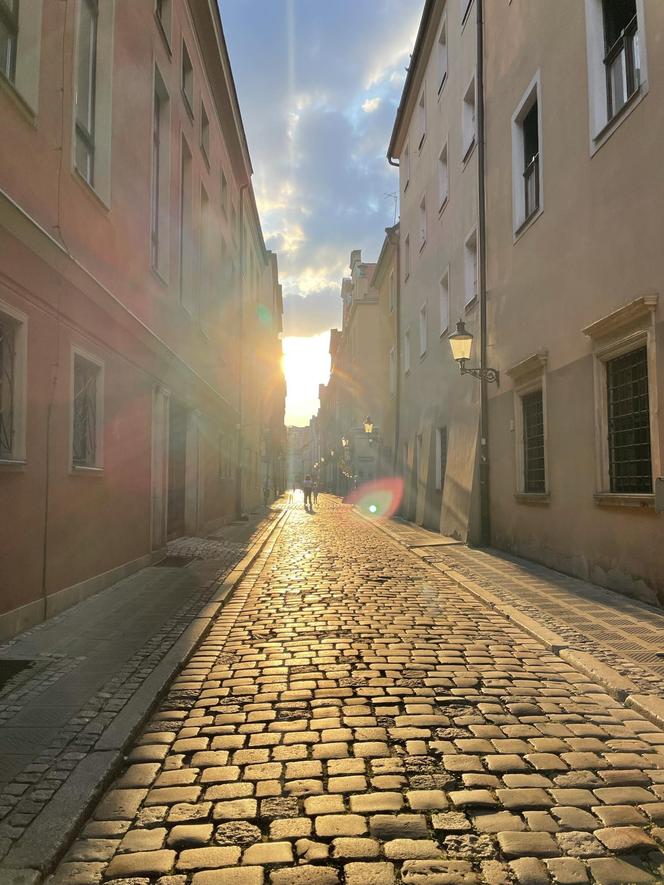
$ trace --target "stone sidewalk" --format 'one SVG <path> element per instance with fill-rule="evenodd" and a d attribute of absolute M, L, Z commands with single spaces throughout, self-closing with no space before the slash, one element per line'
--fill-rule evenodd
<path fill-rule="evenodd" d="M 331 498 L 322 496 L 315 515 L 291 509 L 130 751 L 123 771 L 97 806 L 48 885 L 149 885 L 395 885 L 547 885 L 655 883 L 664 881 L 664 732 L 653 722 L 618 701 L 507 618 Z"/>
<path fill-rule="evenodd" d="M 210 538 L 184 538 L 170 544 L 164 565 L 146 568 L 54 618 L 0 645 L 0 667 L 8 662 L 13 670 L 24 667 L 0 687 L 0 862 L 5 855 L 26 852 L 36 866 L 43 868 L 57 857 L 58 846 L 68 838 L 66 817 L 72 815 L 72 802 L 80 808 L 95 795 L 127 739 L 139 725 L 209 623 L 208 609 L 226 575 L 242 558 L 253 541 L 268 529 L 280 510 L 242 524 L 226 526 Z"/>

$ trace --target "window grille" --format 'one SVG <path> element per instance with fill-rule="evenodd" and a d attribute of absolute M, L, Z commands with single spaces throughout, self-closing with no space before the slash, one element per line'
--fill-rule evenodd
<path fill-rule="evenodd" d="M 78 42 L 76 107 L 76 168 L 90 185 L 94 185 L 95 125 L 95 109 L 97 48 L 98 0 L 82 0 L 80 11 Z"/>
<path fill-rule="evenodd" d="M 609 462 L 610 491 L 617 493 L 652 493 L 652 474 L 647 356 L 647 350 L 645 346 L 607 362 L 607 387 Z"/>
<path fill-rule="evenodd" d="M 603 0 L 604 35 L 605 39 L 605 55 L 604 62 L 606 74 L 608 120 L 612 119 L 639 87 L 640 75 L 640 60 L 638 26 L 635 0 Z"/>
<path fill-rule="evenodd" d="M 524 492 L 542 494 L 546 492 L 545 475 L 544 429 L 543 401 L 542 391 L 537 390 L 522 397 L 523 420 Z"/>
<path fill-rule="evenodd" d="M 75 355 L 74 374 L 73 442 L 73 450 L 72 461 L 75 466 L 94 467 L 97 462 L 97 407 L 99 367 L 80 357 Z"/>
<path fill-rule="evenodd" d="M 0 317 L 0 457 L 7 457 L 12 455 L 14 443 L 14 406 L 15 384 L 15 325 L 9 321 Z"/>
<path fill-rule="evenodd" d="M 17 47 L 19 14 L 18 0 L 0 0 L 0 71 L 10 82 L 14 83 L 16 74 L 16 51 Z"/>

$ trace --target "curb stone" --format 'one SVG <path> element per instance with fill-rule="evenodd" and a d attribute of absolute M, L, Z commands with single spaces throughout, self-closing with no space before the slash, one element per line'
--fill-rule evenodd
<path fill-rule="evenodd" d="M 612 697 L 638 712 L 664 730 L 664 699 L 654 695 L 636 694 L 638 687 L 630 680 L 591 654 L 574 649 L 564 637 L 547 628 L 516 608 L 504 603 L 492 593 L 454 570 L 433 562 L 427 562 L 432 567 L 439 571 L 459 586 L 466 590 L 487 606 L 495 610 L 514 623 L 556 655 L 599 684 Z M 407 542 L 389 529 L 386 521 L 372 519 L 354 507 L 355 514 L 423 561 L 426 554 L 410 547 Z"/>
<path fill-rule="evenodd" d="M 75 768 L 70 777 L 35 819 L 0 864 L 0 885 L 39 885 L 68 849 L 82 822 L 87 818 L 123 763 L 125 751 L 144 725 L 168 685 L 204 639 L 223 606 L 232 596 L 236 588 L 291 512 L 286 506 L 263 530 L 244 556 L 225 577 L 210 602 L 206 603 L 161 661 L 98 740 L 93 749 Z"/>

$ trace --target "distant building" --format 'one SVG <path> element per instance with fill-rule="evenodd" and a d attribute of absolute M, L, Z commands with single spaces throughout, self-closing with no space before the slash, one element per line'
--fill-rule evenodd
<path fill-rule="evenodd" d="M 281 300 L 274 258 L 265 251 L 251 185 L 251 165 L 217 4 L 169 0 L 160 3 L 83 0 L 64 2 L 1 3 L 0 144 L 0 472 L 2 556 L 0 560 L 0 637 L 11 636 L 162 556 L 167 538 L 211 530 L 261 500 L 260 456 L 278 435 L 283 393 L 280 359 Z M 260 356 L 260 379 L 246 368 Z M 245 340 L 251 340 L 252 354 L 242 351 Z"/>

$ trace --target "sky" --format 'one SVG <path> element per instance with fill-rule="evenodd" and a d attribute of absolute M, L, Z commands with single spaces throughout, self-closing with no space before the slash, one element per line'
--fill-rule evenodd
<path fill-rule="evenodd" d="M 284 347 L 287 388 L 286 424 L 305 425 L 318 408 L 318 385 L 329 377 L 329 329 L 341 326 L 340 288 L 352 249 L 361 248 L 365 261 L 377 260 L 386 227 L 395 222 L 395 195 L 398 189 L 397 171 L 387 163 L 386 152 L 424 0 L 218 0 L 254 170 L 254 187 L 267 247 L 277 252 L 284 295 Z"/>

